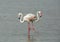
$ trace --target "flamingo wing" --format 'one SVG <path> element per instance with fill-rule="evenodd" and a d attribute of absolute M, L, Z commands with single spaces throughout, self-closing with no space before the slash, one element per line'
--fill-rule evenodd
<path fill-rule="evenodd" d="M 30 22 L 35 20 L 36 16 L 33 14 L 30 13 L 24 16 L 24 18 L 25 21 L 30 21 Z"/>

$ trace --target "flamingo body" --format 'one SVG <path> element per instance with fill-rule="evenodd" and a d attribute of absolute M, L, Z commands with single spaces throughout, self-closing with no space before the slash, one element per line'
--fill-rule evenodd
<path fill-rule="evenodd" d="M 30 13 L 26 15 L 25 15 L 23 19 L 28 22 L 32 22 L 36 20 L 36 16 L 34 14 Z"/>

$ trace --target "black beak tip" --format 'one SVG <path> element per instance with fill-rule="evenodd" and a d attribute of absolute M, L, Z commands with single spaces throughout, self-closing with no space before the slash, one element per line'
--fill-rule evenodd
<path fill-rule="evenodd" d="M 40 17 L 42 17 L 41 15 Z"/>
<path fill-rule="evenodd" d="M 18 19 L 20 19 L 19 17 Z"/>

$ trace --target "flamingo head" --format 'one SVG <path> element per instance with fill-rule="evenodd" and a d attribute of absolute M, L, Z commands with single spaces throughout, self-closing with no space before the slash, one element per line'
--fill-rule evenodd
<path fill-rule="evenodd" d="M 39 16 L 42 17 L 42 11 L 38 11 Z"/>
<path fill-rule="evenodd" d="M 19 13 L 18 16 L 19 21 L 22 15 L 22 13 Z"/>

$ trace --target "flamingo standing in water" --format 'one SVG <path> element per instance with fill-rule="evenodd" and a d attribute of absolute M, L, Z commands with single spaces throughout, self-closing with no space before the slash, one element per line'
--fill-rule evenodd
<path fill-rule="evenodd" d="M 42 17 L 42 11 L 37 11 L 37 16 L 31 13 L 28 14 L 23 17 L 23 14 L 21 13 L 18 14 L 18 19 L 19 19 L 21 23 L 26 22 L 28 22 L 28 38 L 30 38 L 30 28 L 31 30 L 30 25 L 30 21 L 32 24 L 32 30 L 36 31 L 35 30 L 34 26 L 33 28 L 33 24 L 34 20 L 36 22 L 38 22 L 40 17 Z"/>

